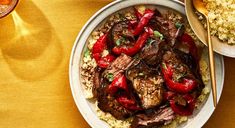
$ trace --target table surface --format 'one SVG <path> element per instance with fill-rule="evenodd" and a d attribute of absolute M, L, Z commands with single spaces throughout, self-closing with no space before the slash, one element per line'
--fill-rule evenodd
<path fill-rule="evenodd" d="M 111 0 L 51 0 L 47 1 L 37 0 L 21 0 L 15 11 L 10 15 L 0 20 L 0 72 L 0 126 L 3 128 L 54 128 L 90 128 L 79 112 L 73 100 L 70 89 L 68 73 L 68 69 L 70 54 L 73 44 L 78 33 L 89 18 L 98 10 L 102 7 L 108 4 Z M 235 59 L 224 57 L 225 65 L 225 80 L 223 93 L 217 108 L 212 116 L 204 127 L 209 128 L 219 127 L 228 128 L 235 126 L 235 102 L 233 101 L 235 98 L 235 88 L 234 84 L 235 80 L 235 68 L 233 67 L 235 63 Z"/>

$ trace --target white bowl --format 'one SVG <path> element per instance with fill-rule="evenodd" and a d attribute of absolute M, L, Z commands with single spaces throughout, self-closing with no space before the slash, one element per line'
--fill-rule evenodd
<path fill-rule="evenodd" d="M 95 107 L 94 103 L 86 99 L 84 95 L 84 91 L 81 82 L 80 68 L 81 62 L 82 54 L 86 45 L 87 40 L 93 30 L 108 16 L 122 9 L 135 5 L 142 4 L 155 5 L 161 8 L 170 8 L 177 11 L 183 15 L 185 15 L 184 4 L 178 1 L 168 0 L 118 0 L 111 3 L 100 10 L 93 16 L 89 20 L 80 32 L 76 40 L 71 54 L 70 63 L 70 67 L 69 71 L 71 90 L 76 104 L 82 115 L 91 127 L 98 128 L 108 128 L 108 124 L 98 118 L 96 114 Z M 189 117 L 189 120 L 178 127 L 185 128 L 198 128 L 202 127 L 212 114 L 214 110 L 212 97 L 212 93 L 210 93 L 209 98 L 205 102 L 200 109 L 195 111 L 193 115 Z M 217 88 L 218 100 L 219 100 L 223 88 L 224 76 L 224 67 L 223 56 L 216 54 L 215 57 L 215 61 L 217 81 Z"/>
<path fill-rule="evenodd" d="M 204 26 L 201 22 L 198 17 L 198 15 L 196 15 L 195 10 L 192 3 L 192 0 L 186 0 L 185 3 L 185 7 L 186 13 L 189 23 L 192 28 L 192 29 L 201 41 L 206 45 L 207 45 L 207 31 L 204 27 Z M 213 45 L 213 50 L 218 53 L 225 56 L 235 58 L 235 45 L 230 45 L 226 43 L 228 42 L 224 42 L 221 40 L 216 36 L 211 36 L 211 40 Z"/>

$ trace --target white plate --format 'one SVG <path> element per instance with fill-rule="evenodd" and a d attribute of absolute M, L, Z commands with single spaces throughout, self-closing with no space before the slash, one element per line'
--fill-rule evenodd
<path fill-rule="evenodd" d="M 80 32 L 76 40 L 71 54 L 69 74 L 70 78 L 70 83 L 73 97 L 78 108 L 85 119 L 91 127 L 96 128 L 108 128 L 108 124 L 99 119 L 96 115 L 95 109 L 95 105 L 91 102 L 85 98 L 81 82 L 80 67 L 82 54 L 83 50 L 86 45 L 86 42 L 92 31 L 108 16 L 118 11 L 118 10 L 126 8 L 134 5 L 143 4 L 147 4 L 170 8 L 174 9 L 184 15 L 185 15 L 184 7 L 183 3 L 177 1 L 167 0 L 117 0 L 106 6 L 100 10 L 93 16 L 89 20 Z M 194 112 L 194 113 L 187 122 L 178 127 L 185 128 L 199 128 L 203 126 L 205 122 L 209 119 L 214 110 L 212 96 L 211 92 L 209 97 L 204 104 L 201 109 Z M 223 86 L 224 78 L 224 67 L 223 56 L 216 54 L 215 57 L 216 73 L 217 79 L 218 100 L 220 98 Z"/>

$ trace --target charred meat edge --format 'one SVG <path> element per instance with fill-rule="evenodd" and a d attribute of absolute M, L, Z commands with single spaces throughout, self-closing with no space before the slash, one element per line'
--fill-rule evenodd
<path fill-rule="evenodd" d="M 138 60 L 132 64 L 134 65 L 130 68 L 126 70 L 126 75 L 128 79 L 133 83 L 131 84 L 135 92 L 138 96 L 138 99 L 140 99 L 140 104 L 141 104 L 143 108 L 147 109 L 150 108 L 155 107 L 161 104 L 163 97 L 163 79 L 160 74 L 157 70 L 153 70 L 148 67 L 143 61 Z"/>
<path fill-rule="evenodd" d="M 143 114 L 139 114 L 135 116 L 133 121 L 131 125 L 131 128 L 150 128 L 157 127 L 159 126 L 168 124 L 174 120 L 175 116 L 174 112 L 173 111 L 170 107 L 163 106 L 157 109 L 158 110 L 153 110 L 149 113 Z"/>

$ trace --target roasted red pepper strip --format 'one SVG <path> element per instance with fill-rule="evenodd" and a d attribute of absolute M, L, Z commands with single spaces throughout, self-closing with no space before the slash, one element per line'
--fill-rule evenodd
<path fill-rule="evenodd" d="M 93 55 L 95 53 L 102 53 L 105 48 L 106 50 L 106 46 L 107 38 L 108 34 L 106 34 L 104 35 L 99 37 L 99 38 L 94 45 L 92 51 L 93 49 L 92 53 L 93 51 Z"/>
<path fill-rule="evenodd" d="M 134 29 L 138 24 L 139 23 L 135 20 L 130 20 L 128 24 L 129 28 L 128 28 L 131 33 L 133 31 L 133 27 Z"/>
<path fill-rule="evenodd" d="M 184 33 L 179 39 L 181 43 L 188 46 L 189 47 L 189 51 L 196 61 L 198 63 L 199 60 L 197 47 L 196 46 L 192 37 L 186 33 Z"/>
<path fill-rule="evenodd" d="M 143 16 L 139 11 L 138 9 L 134 8 L 135 13 L 135 17 L 136 16 L 139 21 Z"/>
<path fill-rule="evenodd" d="M 147 9 L 144 14 L 141 18 L 137 26 L 134 30 L 133 34 L 136 35 L 140 34 L 143 30 L 144 28 L 148 23 L 153 16 L 154 15 L 154 11 L 149 9 Z"/>
<path fill-rule="evenodd" d="M 149 33 L 150 36 L 153 36 L 154 34 L 154 32 L 152 28 L 150 27 L 145 27 L 145 31 L 148 33 Z"/>
<path fill-rule="evenodd" d="M 176 82 L 172 79 L 173 71 L 172 67 L 168 66 L 165 62 L 162 62 L 161 68 L 162 70 L 163 76 L 165 80 L 167 86 L 170 90 L 181 93 L 187 93 L 191 91 L 195 88 L 196 88 L 198 84 L 196 80 L 188 78 L 183 78 L 182 82 Z"/>
<path fill-rule="evenodd" d="M 119 103 L 126 108 L 130 110 L 139 110 L 142 108 L 138 107 L 138 106 L 136 102 L 133 98 L 127 98 L 132 96 L 126 96 L 129 95 L 129 91 L 128 86 L 126 81 L 126 77 L 122 74 L 123 75 L 117 75 L 110 85 L 108 87 L 108 91 L 111 95 L 115 95 L 116 94 L 118 90 L 122 89 L 125 93 L 122 95 L 117 96 L 117 98 L 116 98 Z"/>
<path fill-rule="evenodd" d="M 124 75 L 117 75 L 112 82 L 108 87 L 108 92 L 113 95 L 119 90 L 117 89 L 121 89 L 128 93 L 129 93 L 129 90 L 127 85 L 126 78 Z"/>
<path fill-rule="evenodd" d="M 130 110 L 142 110 L 142 108 L 137 105 L 135 100 L 131 99 L 128 99 L 127 96 L 124 95 L 119 97 L 118 96 L 117 100 L 121 105 Z"/>
<path fill-rule="evenodd" d="M 125 53 L 127 55 L 131 56 L 136 54 L 145 44 L 147 39 L 148 39 L 149 35 L 149 34 L 148 32 L 144 32 L 143 34 L 139 36 L 138 40 L 136 42 L 133 47 L 122 46 L 118 47 L 120 46 L 115 46 L 112 50 L 115 54 L 120 55 L 121 53 Z"/>
<path fill-rule="evenodd" d="M 170 100 L 170 105 L 173 111 L 178 114 L 183 116 L 187 116 L 192 115 L 193 112 L 195 107 L 195 100 L 190 94 L 186 94 L 181 97 L 187 102 L 186 106 L 183 106 L 176 103 L 173 98 Z"/>
<path fill-rule="evenodd" d="M 113 55 L 109 54 L 103 57 L 102 56 L 102 52 L 108 47 L 106 46 L 107 40 L 107 34 L 106 34 L 102 36 L 101 36 L 94 45 L 92 51 L 92 55 L 93 57 L 96 61 L 98 66 L 103 68 L 107 68 L 108 66 L 115 58 Z"/>
<path fill-rule="evenodd" d="M 107 68 L 112 61 L 116 59 L 115 58 L 113 55 L 110 54 L 106 55 L 106 56 L 101 58 L 98 62 L 98 66 L 100 66 L 102 68 Z"/>

